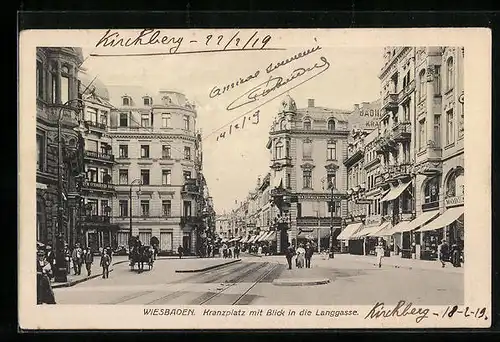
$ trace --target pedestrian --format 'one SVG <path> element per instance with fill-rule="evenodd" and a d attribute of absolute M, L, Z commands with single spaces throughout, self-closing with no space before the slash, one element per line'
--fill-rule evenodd
<path fill-rule="evenodd" d="M 73 266 L 74 268 L 75 275 L 80 275 L 81 273 L 81 267 L 83 260 L 82 261 L 83 252 L 81 248 L 79 243 L 77 243 L 72 253 Z"/>
<path fill-rule="evenodd" d="M 50 278 L 52 275 L 52 266 L 46 259 L 45 255 L 45 251 L 39 249 L 37 252 L 37 304 L 56 304 L 55 299 L 50 280 Z"/>
<path fill-rule="evenodd" d="M 442 268 L 446 267 L 445 266 L 445 261 L 448 260 L 449 247 L 445 239 L 444 238 L 438 246 L 437 249 L 438 258 L 441 264 Z"/>
<path fill-rule="evenodd" d="M 102 268 L 102 278 L 109 278 L 109 266 L 111 262 L 111 260 L 106 249 L 104 249 L 103 254 L 101 257 L 100 264 L 100 265 Z"/>
<path fill-rule="evenodd" d="M 313 255 L 314 251 L 314 250 L 310 243 L 308 243 L 306 244 L 305 253 L 305 262 L 306 268 L 311 268 L 311 259 Z"/>
<path fill-rule="evenodd" d="M 229 248 L 227 250 L 228 254 L 227 255 L 228 258 L 232 258 L 232 250 L 233 249 Z"/>
<path fill-rule="evenodd" d="M 299 268 L 303 268 L 305 264 L 305 254 L 306 252 L 303 246 L 303 244 L 300 244 L 296 251 L 297 257 L 297 267 Z"/>
<path fill-rule="evenodd" d="M 66 269 L 66 273 L 69 274 L 70 274 L 71 266 L 71 254 L 67 244 L 65 244 L 64 249 L 64 254 Z"/>
<path fill-rule="evenodd" d="M 50 263 L 51 267 L 55 267 L 56 262 L 55 258 L 55 254 L 50 245 L 47 245 L 46 248 L 46 261 Z"/>
<path fill-rule="evenodd" d="M 235 258 L 239 258 L 240 250 L 240 249 L 239 245 L 236 245 L 234 251 L 235 252 L 234 255 Z"/>
<path fill-rule="evenodd" d="M 376 255 L 377 259 L 378 267 L 381 268 L 382 260 L 382 259 L 384 256 L 384 248 L 382 238 L 379 238 L 377 246 L 375 248 Z"/>
<path fill-rule="evenodd" d="M 456 243 L 452 245 L 451 250 L 451 261 L 453 266 L 456 267 L 461 267 L 460 255 L 460 251 L 459 247 L 457 243 Z"/>
<path fill-rule="evenodd" d="M 182 246 L 180 244 L 178 248 L 177 252 L 178 250 L 179 259 L 181 259 L 183 255 L 184 250 Z"/>
<path fill-rule="evenodd" d="M 91 270 L 93 262 L 93 255 L 92 251 L 88 248 L 84 251 L 86 251 L 84 259 L 87 272 L 87 276 L 91 276 Z"/>
<path fill-rule="evenodd" d="M 288 265 L 288 267 L 291 271 L 292 267 L 292 259 L 295 254 L 295 251 L 291 243 L 288 243 L 288 246 L 286 250 L 285 251 L 285 255 Z"/>

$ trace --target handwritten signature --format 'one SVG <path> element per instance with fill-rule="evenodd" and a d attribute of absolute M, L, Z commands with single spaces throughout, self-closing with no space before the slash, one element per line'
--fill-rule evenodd
<path fill-rule="evenodd" d="M 327 70 L 331 66 L 326 57 L 322 56 L 320 59 L 322 63 L 316 63 L 311 67 L 294 69 L 289 76 L 285 79 L 279 76 L 270 76 L 268 80 L 256 86 L 243 94 L 230 103 L 226 108 L 228 111 L 236 109 L 251 103 L 253 103 L 266 96 L 276 90 L 286 85 L 295 79 L 306 75 L 316 69 L 321 70 L 299 84 L 301 84 L 319 75 Z"/>
<path fill-rule="evenodd" d="M 414 307 L 412 302 L 407 303 L 403 300 L 400 300 L 396 306 L 391 309 L 387 309 L 384 307 L 384 303 L 378 302 L 373 307 L 364 318 L 367 319 L 377 319 L 381 317 L 383 318 L 409 316 L 407 315 L 416 316 L 416 322 L 419 323 L 424 319 L 427 318 L 430 310 L 427 308 L 418 308 Z"/>

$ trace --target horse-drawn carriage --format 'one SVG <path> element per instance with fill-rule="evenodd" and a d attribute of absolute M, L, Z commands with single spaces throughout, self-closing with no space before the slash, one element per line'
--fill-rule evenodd
<path fill-rule="evenodd" d="M 131 245 L 129 256 L 131 270 L 134 270 L 136 264 L 139 272 L 144 271 L 144 264 L 147 264 L 149 270 L 153 269 L 154 257 L 154 252 L 152 247 L 143 245 L 138 238 L 134 238 Z"/>

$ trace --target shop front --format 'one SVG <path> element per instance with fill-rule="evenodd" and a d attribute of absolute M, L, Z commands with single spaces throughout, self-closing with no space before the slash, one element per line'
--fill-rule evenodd
<path fill-rule="evenodd" d="M 355 222 L 357 223 L 352 223 L 346 226 L 340 233 L 337 237 L 337 240 L 340 241 L 341 252 L 345 252 L 351 254 L 355 254 L 350 251 L 352 250 L 353 252 L 357 249 L 356 246 L 356 240 L 351 240 L 351 237 L 360 230 L 363 226 L 363 222 Z"/>

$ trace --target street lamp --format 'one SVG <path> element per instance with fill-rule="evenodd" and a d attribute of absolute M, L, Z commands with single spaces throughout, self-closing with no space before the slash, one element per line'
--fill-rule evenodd
<path fill-rule="evenodd" d="M 129 194 L 130 203 L 129 212 L 129 243 L 128 241 L 129 247 L 129 252 L 131 248 L 132 238 L 133 237 L 132 230 L 132 189 L 134 185 L 138 185 L 140 191 L 141 181 L 140 179 L 136 179 L 130 183 Z"/>
<path fill-rule="evenodd" d="M 64 251 L 64 246 L 62 230 L 63 224 L 63 213 L 64 209 L 63 202 L 63 192 L 62 167 L 62 117 L 63 111 L 71 102 L 79 102 L 83 107 L 84 103 L 82 99 L 72 99 L 62 104 L 58 112 L 57 128 L 58 128 L 57 134 L 58 154 L 57 159 L 58 195 L 58 201 L 57 224 L 55 253 L 56 255 L 56 266 L 54 274 L 55 280 L 57 282 L 67 282 L 67 272 Z M 78 121 L 80 122 L 82 118 L 78 117 Z"/>
<path fill-rule="evenodd" d="M 330 230 L 329 249 L 329 258 L 334 258 L 333 238 L 334 232 L 333 234 L 334 228 L 333 230 L 334 222 L 334 192 L 335 186 L 333 177 L 329 179 L 326 177 L 321 180 L 323 183 L 326 179 L 331 191 L 330 201 L 330 205 L 329 206 L 331 215 L 330 220 Z"/>

